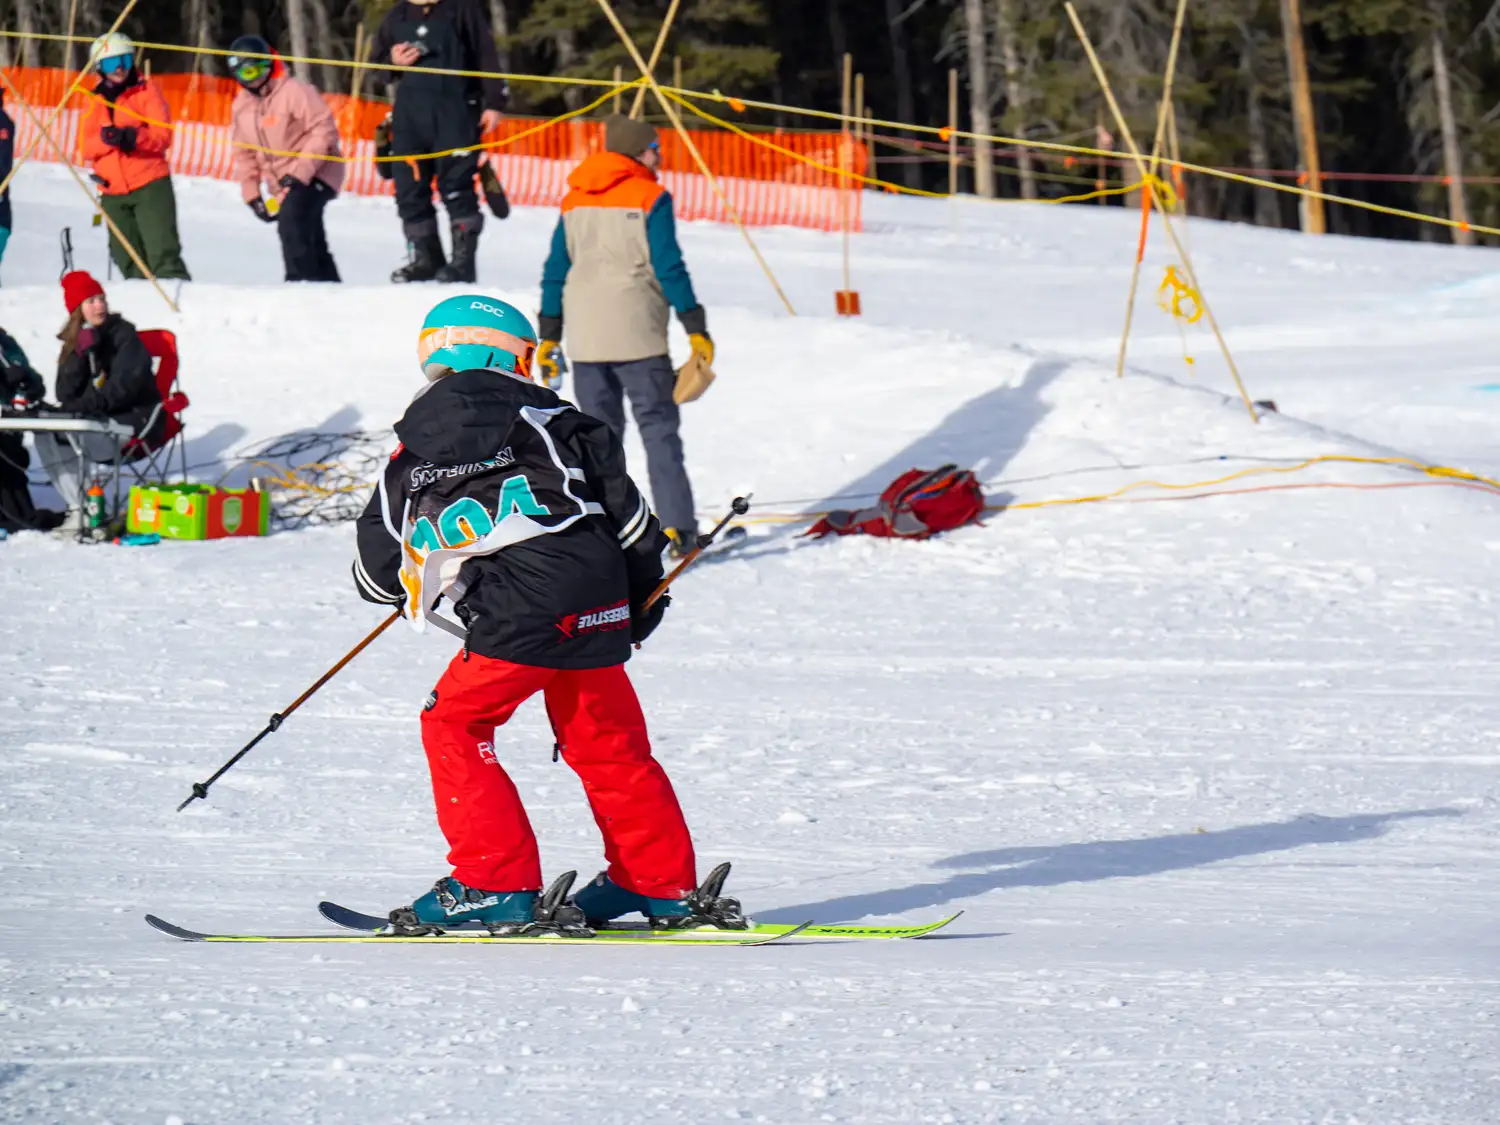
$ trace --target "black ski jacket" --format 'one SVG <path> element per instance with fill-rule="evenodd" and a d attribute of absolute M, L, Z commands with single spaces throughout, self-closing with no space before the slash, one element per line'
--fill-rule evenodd
<path fill-rule="evenodd" d="M 390 62 L 391 47 L 408 42 L 425 51 L 414 67 L 494 73 L 500 69 L 489 13 L 479 0 L 442 0 L 428 8 L 397 0 L 376 31 L 369 56 L 377 64 Z M 395 132 L 414 139 L 465 138 L 476 133 L 479 110 L 505 110 L 509 95 L 507 80 L 424 73 L 420 69 L 390 73 L 397 82 L 393 108 Z M 455 143 L 473 143 L 467 138 Z"/>
<path fill-rule="evenodd" d="M 133 325 L 113 312 L 99 328 L 83 327 L 78 347 L 60 364 L 56 382 L 56 397 L 63 410 L 89 416 L 105 416 L 130 425 L 137 435 L 143 435 L 149 445 L 157 442 L 166 422 L 157 409 L 162 401 L 156 383 L 151 358 Z M 150 432 L 142 433 L 156 415 Z"/>
<path fill-rule="evenodd" d="M 549 390 L 491 371 L 467 371 L 443 377 L 419 394 L 395 429 L 400 444 L 358 524 L 354 582 L 366 601 L 402 604 L 411 586 L 402 582 L 403 541 L 432 558 L 448 557 L 457 569 L 457 583 L 447 591 L 471 652 L 519 664 L 564 669 L 608 667 L 629 659 L 631 622 L 663 575 L 661 556 L 668 540 L 627 472 L 621 441 L 607 426 L 567 405 Z"/>

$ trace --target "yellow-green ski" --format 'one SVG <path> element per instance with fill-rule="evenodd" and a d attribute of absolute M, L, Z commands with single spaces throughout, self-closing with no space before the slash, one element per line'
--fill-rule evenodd
<path fill-rule="evenodd" d="M 145 921 L 160 932 L 184 941 L 230 943 L 293 943 L 338 944 L 369 942 L 382 943 L 582 945 L 723 945 L 752 946 L 767 945 L 798 935 L 806 927 L 792 927 L 786 933 L 768 934 L 747 931 L 710 937 L 694 931 L 646 931 L 631 934 L 603 933 L 588 937 L 572 937 L 549 934 L 525 935 L 492 935 L 482 931 L 452 931 L 437 935 L 381 935 L 368 932 L 340 934 L 213 934 L 191 931 L 147 913 Z"/>

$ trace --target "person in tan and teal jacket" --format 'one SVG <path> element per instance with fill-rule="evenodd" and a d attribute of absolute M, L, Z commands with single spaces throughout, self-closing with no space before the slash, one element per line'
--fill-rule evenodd
<path fill-rule="evenodd" d="M 560 345 L 567 324 L 567 354 L 572 361 L 574 399 L 581 410 L 623 434 L 625 397 L 629 398 L 647 455 L 650 486 L 656 512 L 679 554 L 691 549 L 697 534 L 694 507 L 679 431 L 679 409 L 673 398 L 675 374 L 668 352 L 669 314 L 674 308 L 695 352 L 711 365 L 714 348 L 677 239 L 671 196 L 656 179 L 661 157 L 655 129 L 647 123 L 616 114 L 606 119 L 605 150 L 590 155 L 573 172 L 543 272 L 539 346 L 534 360 L 547 387 L 557 390 L 566 369 Z"/>

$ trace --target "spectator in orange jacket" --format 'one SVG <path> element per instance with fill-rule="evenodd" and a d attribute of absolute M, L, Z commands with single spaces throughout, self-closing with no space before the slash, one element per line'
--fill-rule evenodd
<path fill-rule="evenodd" d="M 339 137 L 333 114 L 316 88 L 290 75 L 267 42 L 258 35 L 244 35 L 232 42 L 227 64 L 241 88 L 231 108 L 231 142 L 234 147 L 234 167 L 246 203 L 263 222 L 278 224 L 287 281 L 341 281 L 327 244 L 323 215 L 324 207 L 336 197 L 344 179 Z M 262 196 L 263 184 L 270 191 L 274 207 Z"/>
<path fill-rule="evenodd" d="M 166 154 L 173 139 L 168 106 L 160 90 L 136 71 L 134 42 L 116 31 L 94 41 L 89 62 L 100 78 L 79 125 L 79 150 L 82 160 L 91 164 L 104 211 L 157 278 L 190 280 L 190 276 L 181 256 L 175 201 Z M 111 230 L 110 245 L 112 258 L 126 279 L 145 276 Z"/>

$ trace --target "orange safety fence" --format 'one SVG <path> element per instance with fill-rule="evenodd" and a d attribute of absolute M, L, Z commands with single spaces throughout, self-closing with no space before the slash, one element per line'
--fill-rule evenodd
<path fill-rule="evenodd" d="M 868 164 L 868 147 L 834 132 L 772 132 L 764 137 L 786 152 L 722 130 L 687 130 L 732 206 L 746 225 L 784 225 L 828 231 L 841 230 L 846 212 L 853 231 L 862 229 L 861 190 L 840 188 L 838 175 L 813 166 L 810 161 L 837 169 L 843 143 L 845 165 L 854 175 L 863 175 Z M 596 120 L 507 117 L 500 129 L 484 136 L 488 156 L 514 205 L 557 206 L 566 192 L 566 176 L 583 157 L 603 146 L 603 123 Z M 166 72 L 152 77 L 169 104 L 175 135 L 169 158 L 175 173 L 232 180 L 233 148 L 229 134 L 230 106 L 239 88 L 230 78 Z M 344 190 L 361 195 L 391 195 L 392 184 L 376 175 L 374 131 L 389 111 L 388 104 L 337 94 L 323 94 L 339 124 L 348 167 Z M 673 195 L 677 218 L 730 221 L 723 205 L 676 133 L 662 128 L 663 183 Z M 20 95 L 46 121 L 66 89 L 70 76 L 60 68 L 4 68 Z M 77 127 L 90 93 L 85 89 L 73 94 L 52 133 L 71 161 L 77 164 Z M 17 114 L 18 152 L 30 143 L 35 126 Z M 56 162 L 60 155 L 44 140 L 33 158 Z"/>

